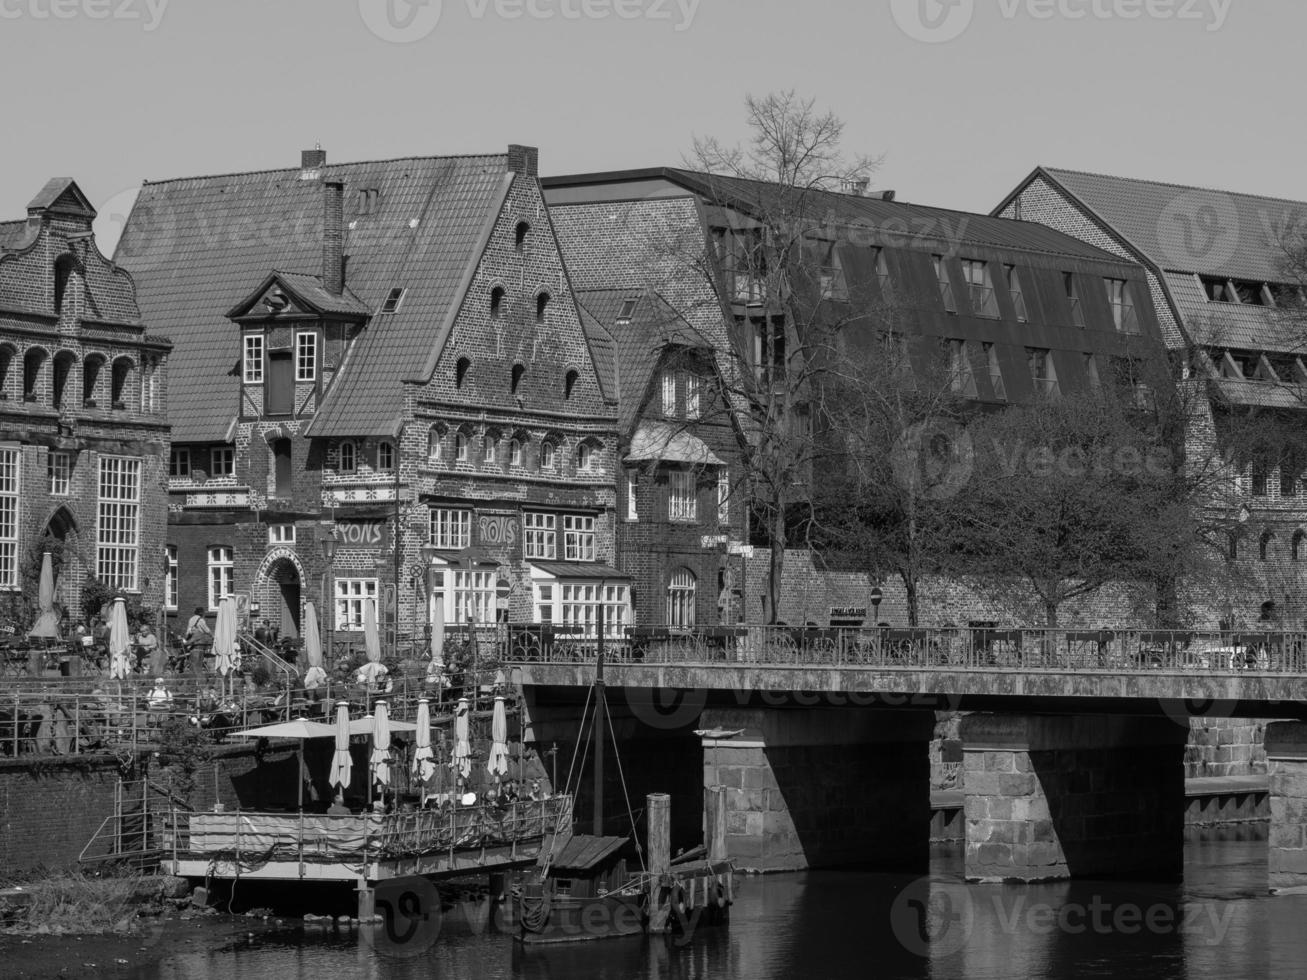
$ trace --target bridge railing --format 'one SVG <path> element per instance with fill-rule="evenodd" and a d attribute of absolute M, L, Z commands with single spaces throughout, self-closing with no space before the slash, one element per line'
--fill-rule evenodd
<path fill-rule="evenodd" d="M 735 663 L 781 666 L 824 666 L 865 668 L 1143 672 L 1160 671 L 1253 672 L 1307 674 L 1307 631 L 1070 630 L 1035 628 L 885 628 L 768 626 L 691 628 L 643 627 L 629 629 L 621 640 L 605 643 L 609 662 L 714 664 Z M 525 650 L 510 646 L 505 657 L 509 663 L 593 664 L 596 644 L 593 636 L 572 635 Z"/>

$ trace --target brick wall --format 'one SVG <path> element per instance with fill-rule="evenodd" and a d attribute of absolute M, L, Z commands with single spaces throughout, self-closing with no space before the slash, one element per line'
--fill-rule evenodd
<path fill-rule="evenodd" d="M 80 760 L 44 760 L 39 771 L 25 762 L 0 761 L 0 877 L 44 866 L 53 868 L 73 866 L 81 850 L 93 837 L 104 818 L 113 812 L 115 787 L 118 781 L 117 759 Z"/>

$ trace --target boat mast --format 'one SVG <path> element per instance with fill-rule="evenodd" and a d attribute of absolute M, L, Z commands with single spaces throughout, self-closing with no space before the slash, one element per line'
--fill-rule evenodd
<path fill-rule="evenodd" d="M 594 686 L 595 718 L 594 732 L 595 750 L 593 817 L 593 834 L 600 837 L 603 833 L 603 798 L 605 726 L 606 713 L 605 706 L 605 684 L 603 675 L 604 661 L 604 614 L 603 587 L 601 583 L 600 590 L 600 600 L 597 607 L 597 662 Z"/>

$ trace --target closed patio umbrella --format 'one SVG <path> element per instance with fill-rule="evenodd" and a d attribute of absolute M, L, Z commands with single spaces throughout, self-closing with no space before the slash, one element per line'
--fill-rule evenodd
<path fill-rule="evenodd" d="M 55 639 L 59 638 L 58 625 L 58 616 L 54 609 L 54 600 L 55 586 L 51 553 L 47 551 L 43 555 L 38 588 L 38 603 L 39 615 L 31 630 L 27 634 L 28 638 L 38 638 Z"/>
<path fill-rule="evenodd" d="M 109 633 L 110 677 L 119 680 L 126 678 L 131 673 L 130 650 L 130 637 L 127 621 L 125 599 L 121 596 L 114 599 L 109 618 Z"/>
<path fill-rule="evenodd" d="M 444 611 L 442 602 L 438 601 L 432 604 L 431 638 L 430 657 L 432 669 L 443 667 L 443 652 L 445 637 Z"/>
<path fill-rule="evenodd" d="M 369 767 L 373 781 L 384 787 L 390 784 L 390 741 L 391 737 L 387 703 L 383 700 L 377 702 L 374 707 L 374 724 L 372 752 Z"/>
<path fill-rule="evenodd" d="M 376 601 L 369 599 L 364 602 L 364 641 L 367 660 L 371 663 L 381 663 L 381 652 L 377 622 Z"/>
<path fill-rule="evenodd" d="M 311 600 L 305 602 L 304 645 L 305 656 L 308 667 L 324 668 L 323 650 L 315 606 Z"/>
<path fill-rule="evenodd" d="M 451 761 L 455 770 L 466 779 L 470 777 L 472 768 L 469 732 L 470 723 L 468 702 L 467 698 L 460 698 L 455 714 L 455 741 Z"/>
<path fill-rule="evenodd" d="M 349 748 L 350 728 L 349 707 L 347 701 L 339 701 L 336 706 L 335 747 L 329 778 L 329 785 L 338 786 L 342 795 L 348 790 L 352 776 L 352 766 Z"/>
<path fill-rule="evenodd" d="M 509 773 L 509 759 L 507 741 L 507 723 L 505 702 L 503 696 L 496 696 L 492 716 L 492 742 L 489 753 L 487 768 L 490 774 L 502 778 Z"/>
<path fill-rule="evenodd" d="M 214 638 L 212 647 L 216 661 L 216 669 L 226 679 L 239 665 L 239 661 L 236 646 L 235 600 L 232 596 L 220 598 L 214 631 Z"/>
<path fill-rule="evenodd" d="M 436 767 L 431 741 L 431 730 L 429 700 L 424 698 L 419 700 L 416 721 L 415 748 L 413 762 L 413 774 L 423 788 L 422 801 L 426 799 L 426 788 L 436 774 Z"/>

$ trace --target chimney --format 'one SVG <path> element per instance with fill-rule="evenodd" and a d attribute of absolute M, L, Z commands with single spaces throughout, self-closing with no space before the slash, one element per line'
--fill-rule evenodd
<path fill-rule="evenodd" d="M 343 184 L 340 180 L 323 181 L 322 281 L 324 288 L 333 295 L 341 295 L 344 287 L 344 271 Z"/>
<path fill-rule="evenodd" d="M 534 178 L 538 176 L 538 148 L 514 144 L 508 146 L 507 161 L 507 167 L 508 171 Z"/>
<path fill-rule="evenodd" d="M 322 169 L 326 164 L 326 151 L 317 146 L 311 150 L 303 150 L 301 154 L 301 166 L 300 179 L 305 180 L 319 179 Z"/>

